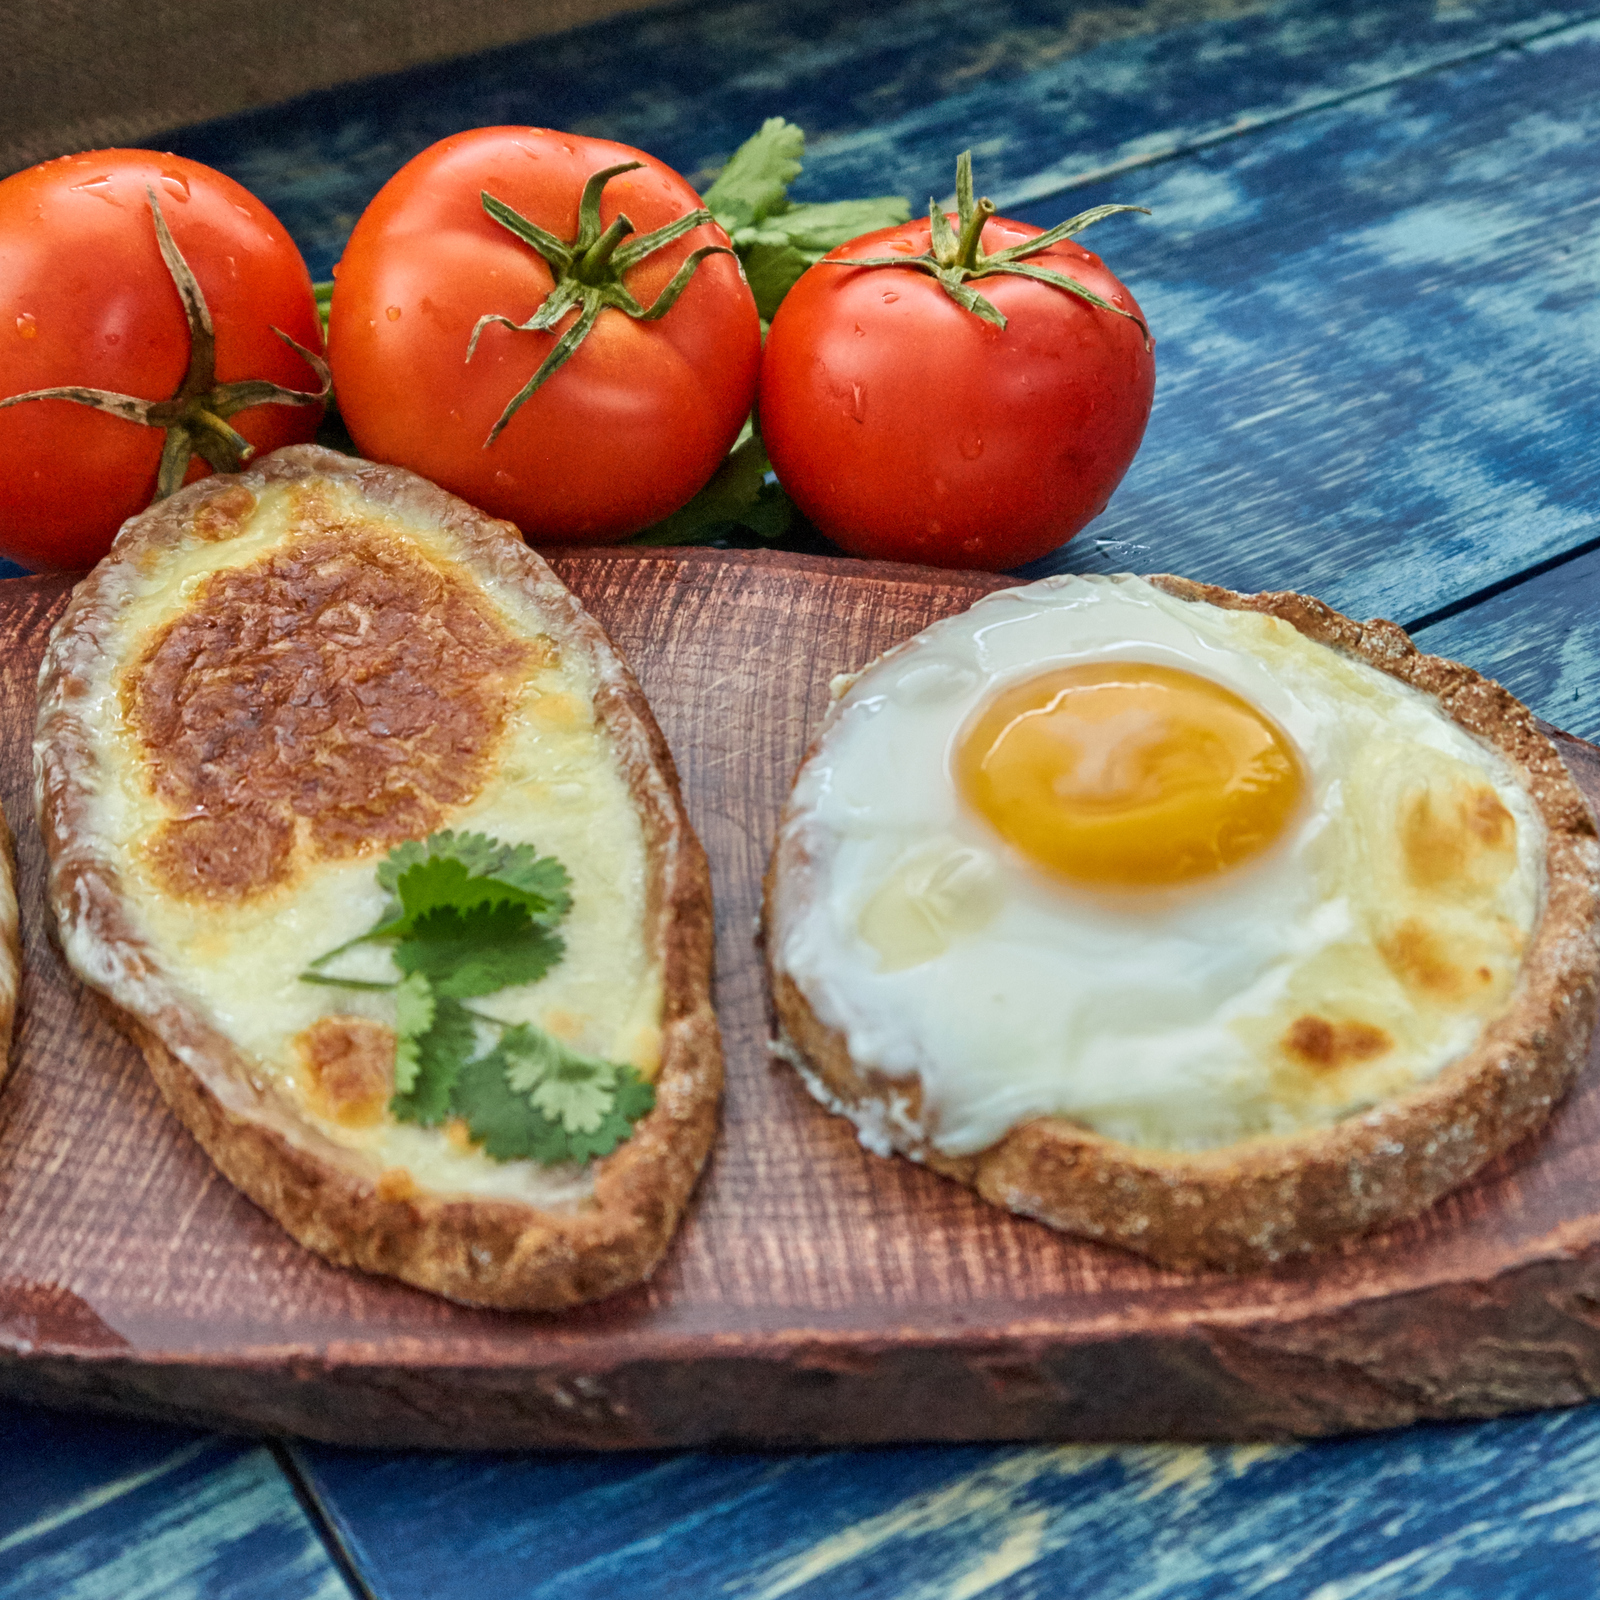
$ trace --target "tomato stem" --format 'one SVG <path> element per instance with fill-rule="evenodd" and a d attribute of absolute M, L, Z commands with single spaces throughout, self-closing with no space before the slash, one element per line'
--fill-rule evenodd
<path fill-rule="evenodd" d="M 827 256 L 818 265 L 856 269 L 891 267 L 921 271 L 937 278 L 945 292 L 960 306 L 1003 332 L 1007 319 L 991 301 L 971 287 L 969 281 L 1001 274 L 1024 277 L 1067 292 L 1091 306 L 1131 320 L 1140 329 L 1147 350 L 1152 346 L 1147 326 L 1139 316 L 1103 299 L 1073 277 L 1028 264 L 1026 260 L 1110 215 L 1126 212 L 1150 214 L 1147 207 L 1104 205 L 1085 211 L 1038 236 L 988 255 L 981 248 L 982 229 L 996 209 L 988 199 L 973 199 L 970 149 L 957 157 L 957 227 L 952 229 L 948 215 L 936 201 L 929 201 L 930 248 L 921 254 L 874 257 Z"/>
<path fill-rule="evenodd" d="M 996 207 L 986 198 L 981 198 L 973 207 L 970 214 L 961 219 L 961 230 L 956 249 L 954 265 L 969 273 L 976 271 L 982 264 L 981 238 L 984 224 L 996 214 Z"/>
<path fill-rule="evenodd" d="M 625 284 L 625 274 L 639 262 L 715 218 L 701 206 L 652 231 L 629 238 L 634 224 L 623 214 L 602 229 L 598 215 L 603 190 L 611 178 L 642 166 L 637 160 L 598 170 L 587 178 L 580 201 L 578 232 L 570 241 L 556 237 L 486 191 L 479 193 L 486 214 L 538 253 L 548 265 L 555 282 L 533 316 L 520 323 L 501 313 L 488 312 L 479 318 L 469 337 L 465 359 L 470 362 L 486 329 L 496 325 L 514 332 L 552 333 L 574 309 L 579 315 L 565 328 L 527 383 L 511 398 L 483 444 L 486 449 L 493 445 L 520 408 L 577 353 L 604 309 L 613 309 L 637 320 L 656 320 L 668 313 L 708 254 L 735 254 L 728 244 L 707 244 L 688 252 L 678 269 L 648 308 L 642 305 Z"/>
<path fill-rule="evenodd" d="M 633 231 L 633 225 L 625 215 L 618 215 L 578 261 L 573 274 L 585 285 L 598 286 L 605 281 L 611 258 L 623 238 Z"/>
<path fill-rule="evenodd" d="M 237 456 L 241 464 L 248 461 L 255 454 L 255 447 L 220 417 L 203 405 L 190 405 L 185 420 L 193 427 L 202 428 L 219 440 Z"/>
<path fill-rule="evenodd" d="M 163 499 L 181 487 L 194 453 L 218 472 L 237 472 L 256 450 L 225 418 L 263 403 L 321 407 L 331 391 L 331 373 L 323 358 L 275 328 L 271 330 L 305 360 L 322 383 L 318 391 L 295 391 L 264 379 L 247 379 L 220 385 L 215 382 L 215 342 L 212 320 L 203 291 L 170 233 L 153 187 L 145 187 L 158 245 L 184 309 L 190 340 L 188 370 L 177 391 L 161 402 L 103 390 L 73 386 L 36 390 L 0 400 L 0 408 L 33 400 L 58 399 L 86 406 L 140 425 L 161 429 L 165 434 L 153 500 Z"/>

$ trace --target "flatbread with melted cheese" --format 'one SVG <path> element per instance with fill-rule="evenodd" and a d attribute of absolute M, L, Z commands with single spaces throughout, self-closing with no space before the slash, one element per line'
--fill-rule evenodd
<path fill-rule="evenodd" d="M 325 1256 L 478 1305 L 553 1309 L 611 1293 L 648 1275 L 664 1251 L 711 1144 L 721 1080 L 720 1044 L 709 997 L 713 922 L 707 864 L 684 811 L 671 758 L 638 686 L 596 623 L 515 532 L 411 474 L 299 446 L 269 456 L 237 477 L 208 477 L 126 525 L 108 558 L 81 584 L 49 643 L 41 680 L 37 752 L 41 825 L 50 857 L 49 896 L 69 962 L 114 1003 L 171 1105 L 225 1174 L 299 1240 Z M 570 874 L 574 908 L 560 928 L 567 953 L 540 982 L 495 993 L 500 1016 L 537 1025 L 654 1083 L 656 1105 L 609 1156 L 556 1166 L 491 1158 L 459 1121 L 432 1128 L 394 1118 L 394 999 L 302 983 L 308 961 L 371 928 L 384 904 L 374 868 L 394 845 L 444 829 L 478 833 L 557 856 Z"/>

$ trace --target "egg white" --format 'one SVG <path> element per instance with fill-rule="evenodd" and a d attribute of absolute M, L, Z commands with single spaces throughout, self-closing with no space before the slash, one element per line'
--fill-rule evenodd
<path fill-rule="evenodd" d="M 920 1123 L 900 1130 L 952 1156 L 984 1150 L 1025 1119 L 1057 1113 L 1129 1144 L 1192 1151 L 1333 1121 L 1431 1076 L 1470 1046 L 1511 983 L 1542 903 L 1544 832 L 1532 803 L 1503 758 L 1449 720 L 1430 697 L 1302 635 L 1282 619 L 1177 600 L 1132 577 L 1066 577 L 1001 592 L 932 627 L 848 683 L 797 782 L 783 826 L 807 867 L 776 885 L 769 936 L 777 966 L 792 977 L 819 1020 L 842 1033 L 856 1067 L 921 1084 Z M 1258 860 L 1198 884 L 1119 894 L 1080 889 L 1033 868 L 959 799 L 950 772 L 957 734 L 998 686 L 1071 662 L 1124 660 L 1173 665 L 1223 684 L 1275 720 L 1301 752 L 1309 797 L 1284 837 Z M 1442 794 L 1461 781 L 1490 788 L 1515 821 L 1514 863 L 1463 905 L 1419 892 L 1396 864 L 1394 815 L 1420 787 Z M 1413 913 L 1493 977 L 1480 993 L 1418 1002 L 1378 952 L 1404 914 Z M 1321 1075 L 1288 1070 L 1281 1039 L 1296 1015 L 1322 1006 L 1379 1018 L 1393 1043 L 1380 1060 Z"/>

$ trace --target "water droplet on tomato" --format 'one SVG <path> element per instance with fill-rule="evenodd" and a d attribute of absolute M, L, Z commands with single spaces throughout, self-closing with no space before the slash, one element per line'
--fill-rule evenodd
<path fill-rule="evenodd" d="M 983 454 L 984 444 L 982 437 L 975 432 L 964 434 L 958 441 L 958 446 L 961 456 L 968 460 L 976 460 Z"/>
<path fill-rule="evenodd" d="M 494 482 L 504 488 L 511 488 L 515 486 L 515 481 L 512 475 L 503 469 L 497 469 L 494 475 Z"/>
<path fill-rule="evenodd" d="M 110 175 L 101 175 L 78 184 L 69 186 L 69 192 L 76 192 L 90 194 L 107 202 L 120 207 L 122 203 L 112 190 Z"/>
<path fill-rule="evenodd" d="M 109 332 L 104 335 L 105 343 L 109 346 L 114 346 L 120 343 L 121 335 L 115 332 Z"/>
<path fill-rule="evenodd" d="M 247 218 L 253 218 L 254 215 L 249 207 L 237 202 L 233 202 L 234 209 Z"/>
<path fill-rule="evenodd" d="M 1114 293 L 1109 297 L 1112 304 L 1119 307 L 1124 306 L 1126 302 L 1123 296 L 1117 293 Z"/>
<path fill-rule="evenodd" d="M 37 336 L 36 320 L 32 313 L 25 312 L 16 317 L 16 326 L 19 336 L 25 339 L 31 339 Z"/>
<path fill-rule="evenodd" d="M 858 383 L 853 383 L 851 387 L 852 400 L 850 414 L 857 423 L 864 423 L 866 407 L 866 394 L 865 387 Z"/>
<path fill-rule="evenodd" d="M 854 330 L 856 335 L 861 337 L 865 337 L 865 331 L 858 321 L 854 326 Z"/>
<path fill-rule="evenodd" d="M 893 291 L 888 291 L 883 293 L 882 298 L 884 303 L 889 304 L 896 302 L 900 298 L 899 294 Z"/>
<path fill-rule="evenodd" d="M 389 321 L 398 321 L 402 314 L 401 307 L 392 305 L 386 309 L 386 316 Z"/>
<path fill-rule="evenodd" d="M 340 263 L 336 262 L 331 266 L 330 273 L 332 278 L 336 280 L 339 276 L 340 268 Z"/>
<path fill-rule="evenodd" d="M 187 179 L 182 173 L 164 171 L 160 174 L 162 185 L 176 198 L 187 203 L 190 197 L 190 187 Z"/>

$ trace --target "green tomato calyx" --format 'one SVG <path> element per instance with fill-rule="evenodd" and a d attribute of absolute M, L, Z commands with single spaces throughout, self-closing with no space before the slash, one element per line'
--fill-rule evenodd
<path fill-rule="evenodd" d="M 1037 237 L 994 253 L 985 253 L 982 242 L 983 227 L 997 210 L 987 198 L 974 199 L 970 149 L 957 158 L 955 227 L 941 205 L 929 199 L 930 248 L 921 254 L 865 257 L 829 257 L 817 265 L 853 268 L 902 267 L 931 274 L 956 304 L 1003 331 L 1008 320 L 989 299 L 968 286 L 969 281 L 996 275 L 1018 276 L 1065 291 L 1102 310 L 1126 317 L 1140 328 L 1147 350 L 1151 344 L 1148 328 L 1139 316 L 1106 300 L 1072 277 L 1029 264 L 1027 260 L 1109 216 L 1130 211 L 1150 215 L 1147 207 L 1112 204 L 1093 207 L 1061 223 Z"/>
<path fill-rule="evenodd" d="M 170 398 L 158 401 L 78 385 L 43 389 L 0 399 L 0 408 L 31 401 L 55 399 L 79 404 L 166 432 L 154 500 L 165 499 L 183 485 L 192 456 L 198 454 L 217 473 L 235 473 L 255 454 L 254 447 L 227 420 L 239 412 L 264 404 L 322 406 L 331 391 L 331 373 L 325 361 L 275 326 L 270 330 L 308 363 L 322 383 L 318 391 L 296 391 L 266 380 L 247 380 L 219 385 L 215 381 L 215 333 L 210 311 L 201 287 L 173 239 L 152 186 L 145 187 L 160 251 L 183 305 L 190 338 L 190 356 L 186 376 Z"/>
<path fill-rule="evenodd" d="M 716 253 L 735 254 L 728 245 L 712 244 L 694 249 L 648 309 L 641 305 L 623 281 L 627 270 L 701 225 L 716 220 L 703 206 L 652 231 L 622 242 L 634 230 L 631 220 L 620 214 L 605 228 L 600 221 L 600 196 L 610 178 L 644 166 L 640 161 L 629 161 L 596 171 L 587 179 L 580 199 L 578 232 L 574 240 L 562 241 L 484 190 L 480 196 L 486 214 L 536 251 L 548 265 L 556 282 L 537 311 L 523 324 L 499 313 L 487 313 L 473 326 L 465 358 L 471 362 L 484 328 L 495 323 L 514 331 L 550 332 L 570 310 L 579 312 L 525 386 L 512 398 L 485 440 L 484 449 L 493 444 L 519 409 L 576 353 L 606 307 L 641 321 L 658 320 L 672 308 L 704 258 Z"/>

